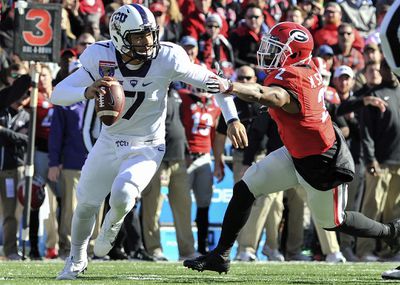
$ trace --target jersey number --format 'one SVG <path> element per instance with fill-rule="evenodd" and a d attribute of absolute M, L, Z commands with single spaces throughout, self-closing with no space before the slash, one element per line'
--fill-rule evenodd
<path fill-rule="evenodd" d="M 278 72 L 275 76 L 275 79 L 282 80 L 283 80 L 282 74 L 286 71 L 285 70 L 284 68 L 280 68 Z"/>
<path fill-rule="evenodd" d="M 145 98 L 145 92 L 141 91 L 135 92 L 129 91 L 125 91 L 125 96 L 131 98 L 135 98 L 136 96 L 136 99 L 132 105 L 127 111 L 123 117 L 121 118 L 128 120 L 132 117 L 139 107 L 143 102 Z"/>
<path fill-rule="evenodd" d="M 213 124 L 213 117 L 208 113 L 203 113 L 197 112 L 192 115 L 193 122 L 192 133 L 195 134 L 199 133 L 200 135 L 204 136 L 208 136 L 210 133 L 210 129 Z M 205 121 L 206 128 L 199 128 L 200 123 L 201 121 Z"/>
<path fill-rule="evenodd" d="M 323 110 L 324 110 L 321 117 L 322 122 L 325 122 L 329 115 L 329 114 L 326 108 L 324 98 L 325 98 L 325 94 L 326 88 L 324 87 L 322 88 L 320 88 L 318 95 L 318 103 L 322 103 Z"/>

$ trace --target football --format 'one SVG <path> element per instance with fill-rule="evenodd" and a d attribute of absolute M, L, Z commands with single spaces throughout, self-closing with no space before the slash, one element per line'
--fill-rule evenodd
<path fill-rule="evenodd" d="M 95 99 L 96 104 L 95 105 L 95 109 L 98 117 L 105 125 L 110 126 L 114 124 L 119 118 L 123 110 L 125 102 L 125 96 L 124 91 L 121 85 L 115 80 L 115 83 L 109 87 L 103 87 L 106 92 L 105 94 L 98 94 Z"/>

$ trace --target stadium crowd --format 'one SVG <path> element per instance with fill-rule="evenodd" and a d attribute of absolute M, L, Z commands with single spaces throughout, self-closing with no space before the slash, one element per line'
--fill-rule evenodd
<path fill-rule="evenodd" d="M 388 100 L 385 112 L 369 105 L 374 98 L 400 97 L 399 81 L 390 70 L 380 49 L 379 26 L 392 0 L 340 0 L 336 1 L 286 0 L 271 1 L 255 0 L 158 0 L 133 2 L 147 5 L 156 18 L 160 40 L 180 44 L 194 63 L 200 64 L 215 72 L 221 72 L 233 81 L 262 83 L 267 75 L 257 65 L 257 52 L 262 36 L 278 22 L 291 21 L 307 27 L 314 37 L 315 47 L 312 62 L 318 67 L 326 87 L 324 97 L 327 109 L 347 140 L 356 166 L 356 178 L 349 184 L 347 209 L 358 211 L 373 219 L 388 222 L 400 216 L 400 117 L 398 105 L 390 105 L 399 101 Z M 3 225 L 3 256 L 11 261 L 21 259 L 18 242 L 19 225 L 22 215 L 17 190 L 24 173 L 24 161 L 28 142 L 30 75 L 29 69 L 35 69 L 40 73 L 38 111 L 35 142 L 35 176 L 44 179 L 46 197 L 41 209 L 32 209 L 31 214 L 29 258 L 36 260 L 59 258 L 65 259 L 70 252 L 71 221 L 76 203 L 75 193 L 82 166 L 101 128 L 90 102 L 80 102 L 67 107 L 51 105 L 50 100 L 53 86 L 80 67 L 79 56 L 87 46 L 109 38 L 108 23 L 113 12 L 132 1 L 84 0 L 63 0 L 60 62 L 30 66 L 13 53 L 14 7 L 12 1 L 5 7 L 3 1 L 0 29 L 0 70 L 1 74 L 0 105 L 0 219 Z M 231 168 L 236 182 L 254 161 L 282 146 L 274 121 L 260 105 L 235 98 L 236 107 L 249 136 L 249 146 L 243 149 L 226 149 L 226 125 L 214 100 L 206 92 L 175 81 L 169 89 L 166 128 L 167 151 L 160 168 L 141 197 L 140 211 L 135 208 L 127 215 L 109 258 L 154 261 L 166 261 L 161 244 L 159 220 L 163 201 L 161 186 L 169 186 L 168 198 L 173 214 L 180 260 L 207 253 L 210 209 L 214 175 L 219 182 L 224 178 L 224 168 L 226 164 Z M 261 252 L 271 261 L 297 260 L 301 261 L 318 260 L 332 262 L 400 261 L 400 253 L 393 254 L 385 244 L 374 240 L 329 232 L 310 224 L 309 236 L 304 234 L 304 219 L 308 218 L 304 190 L 299 188 L 258 198 L 253 205 L 249 220 L 239 236 L 236 261 L 256 261 L 260 238 L 265 228 L 267 238 Z M 39 251 L 40 219 L 45 220 L 46 252 Z M 96 238 L 102 219 L 108 208 L 107 201 L 99 214 L 92 239 Z M 195 221 L 190 221 L 192 189 L 197 208 Z M 197 244 L 193 236 L 192 222 L 197 226 Z M 92 243 L 87 251 L 94 259 Z M 312 254 L 305 254 L 304 248 L 311 249 Z"/>

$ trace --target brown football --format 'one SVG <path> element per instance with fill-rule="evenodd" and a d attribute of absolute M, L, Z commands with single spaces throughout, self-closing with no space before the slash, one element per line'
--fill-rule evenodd
<path fill-rule="evenodd" d="M 125 100 L 125 96 L 124 91 L 121 85 L 117 81 L 110 87 L 103 87 L 106 92 L 105 94 L 98 94 L 95 99 L 96 102 L 95 107 L 97 115 L 100 119 L 105 125 L 110 126 L 116 122 L 119 118 L 124 108 Z"/>

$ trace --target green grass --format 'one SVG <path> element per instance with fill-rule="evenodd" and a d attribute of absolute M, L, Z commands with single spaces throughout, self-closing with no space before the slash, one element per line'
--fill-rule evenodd
<path fill-rule="evenodd" d="M 212 272 L 201 272 L 193 271 L 183 267 L 181 263 L 172 262 L 160 263 L 138 262 L 127 261 L 121 262 L 112 261 L 104 262 L 90 262 L 87 272 L 74 281 L 56 281 L 55 277 L 64 265 L 61 261 L 40 262 L 23 261 L 25 262 L 0 262 L 0 284 L 109 284 L 234 284 L 336 284 L 394 284 L 394 281 L 383 281 L 380 276 L 382 271 L 399 266 L 394 263 L 351 263 L 334 265 L 321 262 L 295 263 L 291 262 L 277 263 L 272 262 L 246 263 L 233 263 L 228 274 L 220 274 Z"/>

